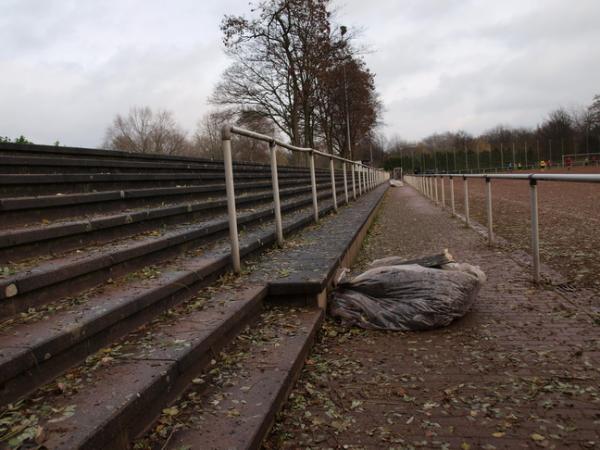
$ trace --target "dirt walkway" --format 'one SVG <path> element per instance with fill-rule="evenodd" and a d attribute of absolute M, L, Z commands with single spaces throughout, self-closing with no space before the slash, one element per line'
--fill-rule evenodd
<path fill-rule="evenodd" d="M 447 248 L 458 260 L 479 265 L 489 277 L 471 314 L 449 327 L 431 332 L 395 333 L 344 329 L 329 319 L 284 410 L 280 415 L 265 446 L 269 449 L 288 448 L 451 448 L 455 449 L 582 448 L 600 448 L 600 324 L 595 316 L 600 300 L 572 293 L 567 296 L 551 289 L 535 289 L 529 280 L 529 270 L 517 264 L 508 253 L 488 248 L 478 235 L 444 213 L 408 188 L 389 190 L 385 203 L 353 270 L 358 272 L 369 260 L 392 255 L 415 257 Z"/>

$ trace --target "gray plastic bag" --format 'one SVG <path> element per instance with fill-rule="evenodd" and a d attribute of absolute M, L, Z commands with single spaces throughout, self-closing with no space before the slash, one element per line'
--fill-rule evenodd
<path fill-rule="evenodd" d="M 451 262 L 438 268 L 430 268 L 415 264 L 405 264 L 375 267 L 348 281 L 342 280 L 333 293 L 330 305 L 330 311 L 333 316 L 340 317 L 344 323 L 370 329 L 393 330 L 399 331 L 431 329 L 446 326 L 469 311 L 482 285 L 486 279 L 485 274 L 477 267 L 467 264 L 460 264 Z"/>

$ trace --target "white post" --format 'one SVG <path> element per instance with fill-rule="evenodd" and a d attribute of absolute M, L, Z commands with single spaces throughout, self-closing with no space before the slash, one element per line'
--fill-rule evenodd
<path fill-rule="evenodd" d="M 464 186 L 464 202 L 465 216 L 466 226 L 470 226 L 469 206 L 468 185 L 468 180 L 466 176 L 463 176 Z"/>
<path fill-rule="evenodd" d="M 452 216 L 455 216 L 456 214 L 455 202 L 454 189 L 453 177 L 450 177 L 450 198 L 451 204 Z"/>
<path fill-rule="evenodd" d="M 346 162 L 344 161 L 342 165 L 343 171 L 343 179 L 345 198 L 345 202 L 347 206 L 349 203 L 348 187 L 347 180 L 347 173 Z"/>
<path fill-rule="evenodd" d="M 436 204 L 439 204 L 438 189 L 438 177 L 436 176 L 434 176 L 433 180 L 434 184 L 435 194 L 435 200 Z"/>
<path fill-rule="evenodd" d="M 355 167 L 355 163 L 352 163 L 351 166 L 352 184 L 353 201 L 354 199 L 355 201 L 357 197 L 356 192 L 355 174 L 356 172 Z"/>
<path fill-rule="evenodd" d="M 358 174 L 357 172 L 358 180 L 358 195 L 361 196 L 362 194 L 362 182 L 361 180 L 362 166 L 357 166 L 357 168 Z"/>
<path fill-rule="evenodd" d="M 222 127 L 222 145 L 225 173 L 226 189 L 228 216 L 230 241 L 233 269 L 235 273 L 241 273 L 241 268 L 239 241 L 237 225 L 237 219 L 235 199 L 234 182 L 231 146 L 231 129 L 227 126 Z"/>
<path fill-rule="evenodd" d="M 440 177 L 441 187 L 441 197 L 442 207 L 444 210 L 445 206 L 445 194 L 444 177 L 442 176 Z"/>
<path fill-rule="evenodd" d="M 487 215 L 488 237 L 488 244 L 491 246 L 493 243 L 493 228 L 492 205 L 492 200 L 491 179 L 487 176 L 485 180 L 486 182 L 486 203 Z"/>
<path fill-rule="evenodd" d="M 334 162 L 333 158 L 330 158 L 330 172 L 331 180 L 332 198 L 334 210 L 336 213 L 338 210 L 337 203 L 336 188 L 337 190 L 336 184 L 334 166 Z"/>
<path fill-rule="evenodd" d="M 317 187 L 316 182 L 315 167 L 314 154 L 311 150 L 310 155 L 310 160 L 309 158 L 310 166 L 311 184 L 314 216 L 315 222 L 319 222 L 319 214 L 317 198 Z"/>
<path fill-rule="evenodd" d="M 537 180 L 533 179 L 530 179 L 530 197 L 531 219 L 531 236 L 533 272 L 533 281 L 537 284 L 540 280 L 540 264 L 539 241 L 539 224 L 538 209 L 537 186 Z"/>
<path fill-rule="evenodd" d="M 279 246 L 283 246 L 284 241 L 283 236 L 282 221 L 279 189 L 278 178 L 278 174 L 275 142 L 270 142 L 269 146 L 270 150 L 270 157 L 271 169 L 273 192 L 274 209 L 276 230 L 277 242 Z"/>

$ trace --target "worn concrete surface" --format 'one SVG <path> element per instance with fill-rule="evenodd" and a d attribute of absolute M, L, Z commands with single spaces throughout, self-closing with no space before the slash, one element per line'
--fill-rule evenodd
<path fill-rule="evenodd" d="M 265 444 L 265 448 L 457 448 L 461 449 L 570 448 L 600 448 L 600 327 L 596 313 L 600 301 L 593 291 L 564 293 L 549 286 L 538 288 L 531 283 L 529 270 L 506 250 L 489 248 L 482 237 L 426 200 L 409 187 L 389 190 L 379 217 L 352 271 L 360 271 L 369 260 L 392 255 L 415 257 L 448 248 L 457 260 L 481 266 L 489 278 L 470 314 L 446 328 L 428 332 L 396 333 L 345 329 L 332 320 L 328 320 L 285 409 Z"/>

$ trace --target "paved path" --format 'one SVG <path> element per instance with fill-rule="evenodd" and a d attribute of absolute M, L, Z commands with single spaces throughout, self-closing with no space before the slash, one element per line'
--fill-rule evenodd
<path fill-rule="evenodd" d="M 401 333 L 347 330 L 329 319 L 298 383 L 264 447 L 269 448 L 456 448 L 460 449 L 577 448 L 600 448 L 600 324 L 593 314 L 600 300 L 572 294 L 568 297 L 550 288 L 537 289 L 529 282 L 529 269 L 520 265 L 505 251 L 488 248 L 480 236 L 407 187 L 390 190 L 380 214 L 353 270 L 358 272 L 369 260 L 391 255 L 414 257 L 447 249 L 460 261 L 479 265 L 489 277 L 471 314 L 449 327 L 431 332 Z"/>

